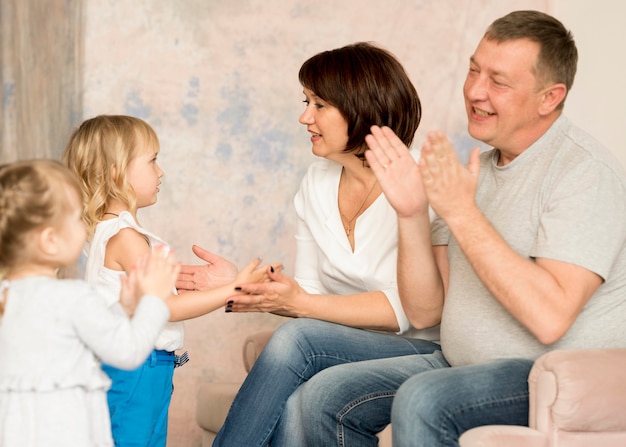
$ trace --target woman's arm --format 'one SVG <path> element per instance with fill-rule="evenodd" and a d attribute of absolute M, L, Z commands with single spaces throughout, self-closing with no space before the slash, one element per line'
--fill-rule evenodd
<path fill-rule="evenodd" d="M 278 271 L 268 272 L 271 282 L 252 284 L 240 284 L 242 295 L 232 296 L 232 312 L 269 312 L 284 316 L 313 318 L 359 328 L 396 332 L 399 328 L 395 313 L 385 294 L 381 291 L 375 291 L 344 295 L 309 294 L 292 278 Z"/>

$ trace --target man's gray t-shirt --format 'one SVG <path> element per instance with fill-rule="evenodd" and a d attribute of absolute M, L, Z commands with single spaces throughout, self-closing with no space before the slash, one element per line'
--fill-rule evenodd
<path fill-rule="evenodd" d="M 450 264 L 450 278 L 441 327 L 441 342 L 444 355 L 451 365 L 456 366 L 479 363 L 498 358 L 521 358 L 534 359 L 546 352 L 555 349 L 626 347 L 626 228 L 626 177 L 619 162 L 595 140 L 561 116 L 541 138 L 506 166 L 497 166 L 499 152 L 495 149 L 481 154 L 480 178 L 475 200 L 482 212 L 511 248 L 524 257 L 553 259 L 579 265 L 601 276 L 604 282 L 588 302 L 571 328 L 560 340 L 551 345 L 543 345 L 493 298 L 477 276 L 442 220 L 436 218 L 432 226 L 433 245 L 448 245 L 448 257 Z"/>

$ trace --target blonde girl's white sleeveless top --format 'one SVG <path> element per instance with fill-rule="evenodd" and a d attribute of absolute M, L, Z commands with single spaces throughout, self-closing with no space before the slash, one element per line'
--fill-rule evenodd
<path fill-rule="evenodd" d="M 106 268 L 104 264 L 106 246 L 109 240 L 121 230 L 125 228 L 132 228 L 147 238 L 152 248 L 162 245 L 169 249 L 169 247 L 162 239 L 139 226 L 129 212 L 124 211 L 116 218 L 103 221 L 97 224 L 93 238 L 85 248 L 87 256 L 85 271 L 85 280 L 94 285 L 109 307 L 120 313 L 124 312 L 119 303 L 119 295 L 121 288 L 120 275 L 126 273 Z M 182 322 L 168 322 L 160 334 L 154 348 L 160 350 L 173 351 L 182 348 L 184 339 L 184 326 Z M 174 294 L 178 293 L 173 289 Z"/>

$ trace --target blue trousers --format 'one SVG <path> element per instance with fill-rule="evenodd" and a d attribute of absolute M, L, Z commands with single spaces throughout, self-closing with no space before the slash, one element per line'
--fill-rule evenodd
<path fill-rule="evenodd" d="M 523 359 L 498 360 L 483 364 L 437 369 L 429 368 L 428 363 L 435 363 L 431 356 L 423 356 L 416 362 L 418 370 L 399 387 L 394 400 L 391 416 L 393 445 L 398 447 L 415 446 L 436 446 L 455 447 L 459 445 L 458 439 L 462 433 L 472 428 L 485 425 L 516 425 L 527 426 L 529 406 L 527 380 L 534 361 Z"/>
<path fill-rule="evenodd" d="M 274 435 L 270 446 L 336 446 L 355 447 L 379 445 L 375 434 L 392 422 L 393 447 L 419 446 L 423 447 L 458 446 L 458 438 L 464 431 L 477 426 L 491 424 L 528 425 L 528 394 L 527 377 L 533 362 L 529 360 L 505 360 L 464 367 L 450 367 L 440 350 L 431 353 L 368 361 L 334 367 L 321 372 L 304 384 L 290 397 Z"/>
<path fill-rule="evenodd" d="M 173 352 L 153 350 L 143 365 L 132 371 L 118 369 L 105 364 L 102 369 L 108 374 L 112 381 L 112 385 L 108 392 L 107 397 L 111 419 L 111 428 L 114 441 L 116 447 L 166 447 L 168 413 L 173 387 L 173 374 L 176 357 Z"/>
<path fill-rule="evenodd" d="M 333 375 L 333 371 L 340 367 L 342 372 L 371 359 L 394 358 L 432 352 L 440 348 L 437 343 L 362 330 L 311 319 L 293 319 L 278 328 L 255 363 L 234 400 L 224 425 L 214 441 L 214 446 L 240 447 L 265 446 L 269 443 L 281 445 L 282 440 L 271 440 L 277 428 L 276 435 L 284 434 L 292 445 L 299 445 L 297 427 L 283 426 L 281 416 L 290 397 L 297 395 L 314 379 L 323 374 Z M 307 419 L 309 411 L 301 412 L 306 424 L 311 424 Z M 317 447 L 331 444 L 325 443 L 313 443 Z M 344 396 L 340 393 L 335 396 L 338 400 Z M 318 428 L 317 421 L 311 428 Z M 390 391 L 395 392 L 397 386 Z"/>

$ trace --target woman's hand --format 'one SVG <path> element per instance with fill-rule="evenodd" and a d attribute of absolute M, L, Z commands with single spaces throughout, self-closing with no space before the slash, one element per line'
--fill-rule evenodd
<path fill-rule="evenodd" d="M 196 245 L 191 248 L 195 255 L 207 263 L 204 265 L 182 265 L 176 283 L 176 287 L 179 293 L 195 290 L 209 290 L 232 282 L 236 277 L 238 270 L 234 264 L 223 258 L 207 251 Z"/>
<path fill-rule="evenodd" d="M 241 295 L 232 296 L 227 307 L 227 311 L 232 312 L 265 312 L 272 313 L 283 316 L 296 317 L 300 317 L 298 310 L 298 303 L 308 295 L 299 285 L 295 280 L 288 276 L 283 274 L 279 269 L 271 266 L 266 269 L 267 276 L 271 281 L 267 282 L 239 284 L 236 289 L 241 291 Z"/>
<path fill-rule="evenodd" d="M 420 212 L 428 212 L 428 204 L 417 162 L 413 158 L 409 150 L 390 128 L 384 127 L 372 126 L 370 135 L 366 135 L 366 142 L 369 148 L 365 154 L 367 160 L 372 170 L 379 182 L 387 199 L 400 217 L 411 216 Z"/>

